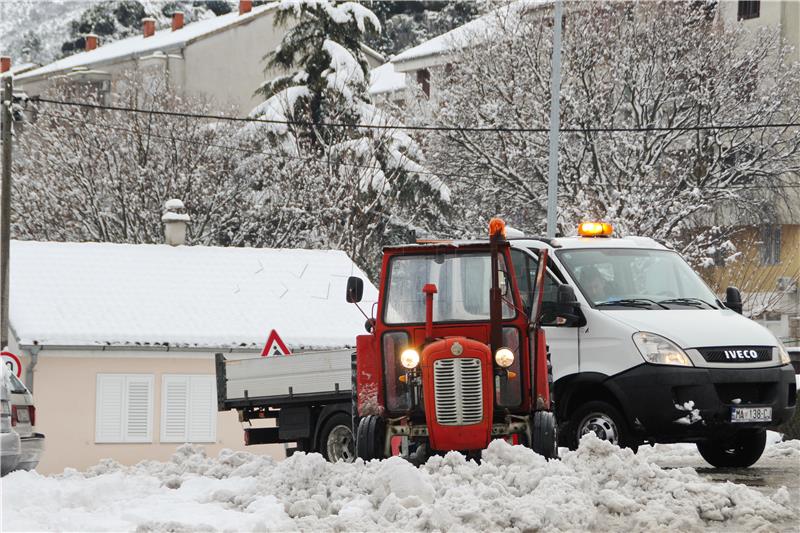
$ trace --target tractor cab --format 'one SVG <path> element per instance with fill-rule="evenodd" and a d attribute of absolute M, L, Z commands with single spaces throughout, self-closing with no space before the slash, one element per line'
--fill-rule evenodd
<path fill-rule="evenodd" d="M 539 326 L 544 278 L 543 265 L 529 288 L 518 287 L 503 222 L 494 218 L 490 224 L 490 240 L 458 242 L 435 241 L 385 248 L 376 313 L 366 322 L 369 334 L 358 336 L 354 396 L 356 408 L 356 452 L 363 459 L 381 458 L 397 453 L 422 460 L 432 452 L 460 451 L 474 454 L 485 448 L 493 438 L 504 438 L 529 446 L 546 457 L 556 457 L 555 421 L 551 410 L 549 362 L 543 332 Z M 347 301 L 359 302 L 361 279 L 349 279 Z M 540 263 L 545 266 L 547 251 L 543 249 Z"/>

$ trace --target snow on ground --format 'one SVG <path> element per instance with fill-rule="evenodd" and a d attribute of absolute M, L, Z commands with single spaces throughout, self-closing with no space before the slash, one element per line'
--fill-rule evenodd
<path fill-rule="evenodd" d="M 432 458 L 419 470 L 398 457 L 382 461 L 329 464 L 319 454 L 299 454 L 282 461 L 244 452 L 222 451 L 217 458 L 206 457 L 201 448 L 185 444 L 168 463 L 147 461 L 128 468 L 108 460 L 82 473 L 72 470 L 48 478 L 33 472 L 14 472 L 2 480 L 2 530 L 111 530 L 170 531 L 225 530 L 245 531 L 440 530 L 474 531 L 523 530 L 648 530 L 659 529 L 698 530 L 710 525 L 733 530 L 771 530 L 774 524 L 793 520 L 794 513 L 787 490 L 781 487 L 768 495 L 741 484 L 708 482 L 692 468 L 663 469 L 652 461 L 652 456 L 619 449 L 590 435 L 584 438 L 578 451 L 563 453 L 562 460 L 548 462 L 530 450 L 498 441 L 491 443 L 480 465 L 457 453 Z M 790 442 L 772 448 L 800 453 L 800 443 Z"/>

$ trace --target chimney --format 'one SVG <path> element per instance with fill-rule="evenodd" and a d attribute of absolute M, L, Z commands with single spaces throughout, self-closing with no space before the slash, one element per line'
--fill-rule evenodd
<path fill-rule="evenodd" d="M 184 25 L 184 13 L 180 11 L 175 11 L 172 16 L 172 22 L 171 27 L 172 31 L 176 31 L 181 29 Z"/>
<path fill-rule="evenodd" d="M 242 15 L 250 12 L 252 8 L 252 0 L 240 0 L 239 3 L 239 15 Z"/>
<path fill-rule="evenodd" d="M 88 34 L 85 38 L 85 51 L 90 51 L 96 49 L 98 45 L 98 36 L 95 34 Z"/>
<path fill-rule="evenodd" d="M 0 74 L 3 73 L 10 71 L 11 67 L 11 57 L 7 56 L 0 56 Z"/>
<path fill-rule="evenodd" d="M 150 17 L 142 19 L 143 29 L 143 37 L 146 38 L 151 37 L 155 32 L 155 19 Z"/>
<path fill-rule="evenodd" d="M 165 243 L 172 246 L 179 246 L 185 244 L 186 238 L 187 226 L 190 220 L 189 216 L 185 211 L 185 207 L 182 201 L 178 199 L 170 199 L 164 204 L 165 212 L 162 217 L 162 221 L 164 224 Z"/>

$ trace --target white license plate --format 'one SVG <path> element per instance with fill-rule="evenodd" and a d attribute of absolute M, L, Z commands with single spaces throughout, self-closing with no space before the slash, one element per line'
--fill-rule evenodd
<path fill-rule="evenodd" d="M 772 422 L 772 407 L 731 407 L 731 422 L 735 423 L 754 422 Z"/>

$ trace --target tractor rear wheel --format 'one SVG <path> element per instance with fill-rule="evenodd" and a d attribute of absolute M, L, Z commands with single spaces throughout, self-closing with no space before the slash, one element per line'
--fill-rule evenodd
<path fill-rule="evenodd" d="M 356 452 L 358 457 L 366 461 L 385 458 L 386 423 L 384 418 L 376 415 L 369 415 L 361 418 L 357 431 L 356 440 Z"/>
<path fill-rule="evenodd" d="M 532 434 L 532 450 L 548 459 L 554 459 L 558 458 L 558 451 L 556 425 L 556 421 L 554 413 L 546 411 L 537 411 L 533 413 Z"/>

